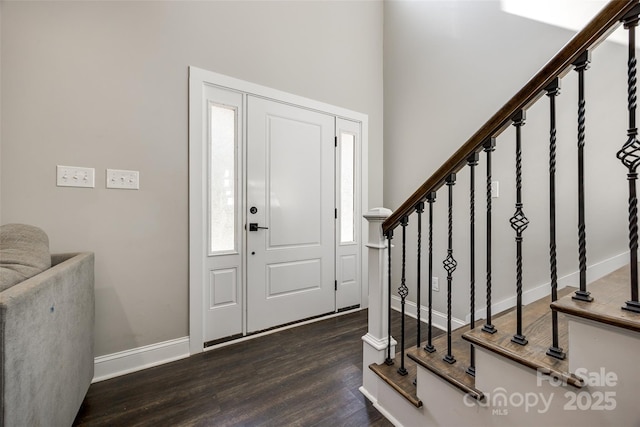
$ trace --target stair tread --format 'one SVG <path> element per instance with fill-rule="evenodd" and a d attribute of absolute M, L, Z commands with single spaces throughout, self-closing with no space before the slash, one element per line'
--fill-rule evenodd
<path fill-rule="evenodd" d="M 627 265 L 590 284 L 587 289 L 595 300 L 588 302 L 573 300 L 570 296 L 559 299 L 550 306 L 555 310 L 564 313 L 635 331 L 640 333 L 640 313 L 635 313 L 621 308 L 630 296 L 630 269 Z"/>
<path fill-rule="evenodd" d="M 400 365 L 399 359 L 401 354 L 397 353 L 393 365 L 379 364 L 373 364 L 369 365 L 369 368 L 410 402 L 418 408 L 422 407 L 422 401 L 416 396 L 416 387 L 413 383 L 417 374 L 417 368 L 416 363 L 405 357 L 405 368 L 409 374 L 402 376 L 397 371 Z"/>
<path fill-rule="evenodd" d="M 551 297 L 547 296 L 523 307 L 523 332 L 529 344 L 523 346 L 512 342 L 511 339 L 516 331 L 516 315 L 514 309 L 492 318 L 492 322 L 498 332 L 492 334 L 484 332 L 480 326 L 463 334 L 463 339 L 476 345 L 501 355 L 516 362 L 533 369 L 548 370 L 549 374 L 555 377 L 566 379 L 567 383 L 577 387 L 583 387 L 583 381 L 574 375 L 569 373 L 568 352 L 566 358 L 562 360 L 547 355 L 546 352 L 552 344 L 552 313 L 549 308 Z M 559 319 L 558 326 L 559 345 L 567 351 L 568 329 L 566 321 Z M 559 298 L 573 293 L 576 289 L 568 287 L 558 291 Z"/>
<path fill-rule="evenodd" d="M 424 342 L 421 348 L 412 347 L 407 350 L 407 356 L 423 367 L 427 369 L 471 396 L 479 400 L 483 399 L 483 393 L 475 388 L 475 378 L 467 373 L 466 371 L 470 364 L 470 345 L 461 339 L 462 334 L 469 330 L 469 326 L 465 326 L 452 331 L 452 354 L 457 361 L 451 365 L 443 359 L 447 353 L 447 334 L 442 335 L 432 340 L 432 344 L 437 351 L 430 353 L 424 350 Z"/>

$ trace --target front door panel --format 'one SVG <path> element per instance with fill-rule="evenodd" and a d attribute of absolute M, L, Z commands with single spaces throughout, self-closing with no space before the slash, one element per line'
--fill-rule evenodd
<path fill-rule="evenodd" d="M 252 332 L 334 311 L 335 307 L 334 276 L 334 227 L 334 151 L 335 119 L 331 116 L 265 99 L 248 96 L 247 223 L 258 224 L 247 228 L 247 331 Z"/>

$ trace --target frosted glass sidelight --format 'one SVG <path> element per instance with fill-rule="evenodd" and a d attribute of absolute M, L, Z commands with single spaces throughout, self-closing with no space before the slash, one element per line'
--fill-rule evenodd
<path fill-rule="evenodd" d="M 340 140 L 340 236 L 340 243 L 347 243 L 355 241 L 354 215 L 355 205 L 355 182 L 354 178 L 355 174 L 355 135 L 347 133 L 342 133 Z"/>
<path fill-rule="evenodd" d="M 237 143 L 236 132 L 237 115 L 235 108 L 210 104 L 209 113 L 209 154 L 210 158 L 209 183 L 210 210 L 209 219 L 209 243 L 210 253 L 230 252 L 236 250 L 236 147 Z"/>

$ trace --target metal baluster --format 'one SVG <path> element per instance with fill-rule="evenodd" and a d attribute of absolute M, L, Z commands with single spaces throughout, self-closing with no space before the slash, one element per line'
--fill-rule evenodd
<path fill-rule="evenodd" d="M 388 230 L 386 236 L 387 236 L 388 270 L 388 313 L 388 335 L 387 356 L 385 362 L 385 364 L 389 366 L 395 364 L 391 356 L 391 314 L 392 310 L 391 305 L 391 284 L 392 280 L 391 265 L 392 267 L 391 260 L 392 243 L 393 235 L 393 230 Z"/>
<path fill-rule="evenodd" d="M 491 153 L 495 150 L 496 142 L 496 138 L 491 137 L 483 145 L 487 160 L 486 165 L 486 321 L 482 328 L 483 331 L 488 333 L 493 334 L 497 331 L 491 320 L 492 314 L 491 306 L 492 302 L 492 263 L 491 254 L 492 246 L 491 242 L 492 208 L 492 176 Z"/>
<path fill-rule="evenodd" d="M 556 164 L 556 114 L 555 101 L 556 97 L 560 92 L 560 82 L 559 78 L 555 78 L 545 90 L 550 101 L 550 137 L 549 160 L 549 170 L 550 194 L 549 198 L 550 214 L 550 267 L 551 289 L 551 298 L 552 302 L 557 300 L 557 264 L 556 241 L 556 195 L 555 186 Z M 558 326 L 558 315 L 556 311 L 552 309 L 552 344 L 546 352 L 547 355 L 560 359 L 565 359 L 566 355 L 561 347 L 559 347 Z"/>
<path fill-rule="evenodd" d="M 579 267 L 580 281 L 579 290 L 576 291 L 572 298 L 577 300 L 589 302 L 593 300 L 586 288 L 586 271 L 587 267 L 586 252 L 585 202 L 584 166 L 585 126 L 585 114 L 584 73 L 588 68 L 590 61 L 590 51 L 584 51 L 573 64 L 578 74 L 578 89 L 579 93 L 578 120 L 578 229 L 579 251 Z"/>
<path fill-rule="evenodd" d="M 638 175 L 636 170 L 640 162 L 640 143 L 637 138 L 638 132 L 636 125 L 636 82 L 636 57 L 635 28 L 638 24 L 638 6 L 624 17 L 624 26 L 628 31 L 629 38 L 628 81 L 628 103 L 629 119 L 628 140 L 616 155 L 628 169 L 629 205 L 629 234 L 631 299 L 621 308 L 631 311 L 640 313 L 640 303 L 638 299 L 638 223 L 637 200 L 636 183 Z"/>
<path fill-rule="evenodd" d="M 401 298 L 401 366 L 397 369 L 398 374 L 404 376 L 408 373 L 405 367 L 405 304 L 408 293 L 408 288 L 406 285 L 406 229 L 408 222 L 408 217 L 406 216 L 401 219 L 402 233 L 402 256 L 401 279 L 401 284 L 398 289 L 398 294 Z"/>
<path fill-rule="evenodd" d="M 456 268 L 457 264 L 456 260 L 453 257 L 453 187 L 455 184 L 455 174 L 451 173 L 446 180 L 446 184 L 448 187 L 448 245 L 447 256 L 443 263 L 444 267 L 447 272 L 447 345 L 448 343 L 447 354 L 443 359 L 443 360 L 450 364 L 457 362 L 452 353 L 452 347 L 451 334 L 452 330 L 451 326 L 452 314 L 452 275 Z"/>
<path fill-rule="evenodd" d="M 424 211 L 424 202 L 419 202 L 416 207 L 416 211 L 418 215 L 418 227 L 417 250 L 417 311 L 417 320 L 416 347 L 419 348 L 421 339 L 421 250 L 422 228 L 422 215 Z"/>
<path fill-rule="evenodd" d="M 513 124 L 516 129 L 516 211 L 510 220 L 511 226 L 516 232 L 516 285 L 517 299 L 516 304 L 517 330 L 511 341 L 520 345 L 526 345 L 528 342 L 522 332 L 522 233 L 527 227 L 529 222 L 522 209 L 523 205 L 522 200 L 522 163 L 521 140 L 521 128 L 524 124 L 525 118 L 525 114 L 524 110 L 520 110 L 513 118 Z"/>
<path fill-rule="evenodd" d="M 479 157 L 479 153 L 474 153 L 467 159 L 470 170 L 470 329 L 475 329 L 475 166 L 478 166 Z M 470 346 L 470 366 L 466 369 L 467 374 L 475 377 L 475 349 L 472 343 Z"/>
<path fill-rule="evenodd" d="M 436 192 L 431 192 L 427 197 L 427 201 L 429 205 L 428 248 L 428 273 L 429 275 L 428 292 L 429 299 L 428 304 L 428 339 L 426 344 L 424 350 L 430 353 L 434 352 L 436 350 L 432 343 L 432 294 L 433 272 L 433 207 L 436 197 Z"/>
<path fill-rule="evenodd" d="M 421 332 L 421 250 L 422 228 L 422 214 L 424 211 L 424 202 L 419 202 L 416 206 L 416 211 L 418 215 L 418 227 L 417 250 L 417 307 L 416 344 L 416 348 L 420 348 Z M 417 385 L 417 378 L 415 378 L 412 384 Z"/>

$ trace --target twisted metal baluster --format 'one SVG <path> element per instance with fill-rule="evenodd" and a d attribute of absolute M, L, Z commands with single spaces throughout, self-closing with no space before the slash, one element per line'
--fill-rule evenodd
<path fill-rule="evenodd" d="M 402 257 L 401 280 L 401 284 L 398 290 L 398 294 L 401 298 L 401 365 L 396 372 L 404 377 L 408 373 L 405 367 L 405 304 L 408 293 L 408 288 L 406 285 L 406 229 L 408 222 L 408 217 L 406 216 L 401 219 L 402 233 Z"/>
<path fill-rule="evenodd" d="M 428 292 L 429 299 L 428 304 L 428 338 L 427 343 L 424 348 L 424 350 L 430 353 L 434 352 L 436 350 L 432 343 L 432 294 L 433 272 L 433 205 L 436 198 L 436 192 L 431 192 L 427 197 L 427 201 L 429 205 L 428 247 L 428 273 L 429 275 Z"/>
<path fill-rule="evenodd" d="M 424 202 L 419 202 L 416 207 L 416 211 L 418 215 L 418 226 L 417 249 L 417 310 L 417 320 L 416 347 L 419 348 L 420 346 L 421 334 L 421 257 L 422 223 L 422 215 L 424 211 Z"/>
<path fill-rule="evenodd" d="M 385 362 L 386 365 L 390 366 L 395 363 L 391 357 L 391 293 L 391 283 L 392 279 L 391 266 L 392 266 L 391 259 L 391 254 L 393 234 L 393 230 L 389 230 L 386 234 L 387 238 L 388 268 L 388 320 L 388 333 L 387 356 Z"/>
<path fill-rule="evenodd" d="M 421 332 L 421 251 L 422 229 L 422 214 L 424 211 L 424 202 L 419 202 L 416 206 L 416 211 L 418 215 L 418 224 L 417 247 L 417 302 L 416 306 L 417 311 L 416 316 L 417 321 L 416 328 L 416 348 L 420 348 Z M 415 378 L 412 384 L 417 385 L 417 378 Z"/>
<path fill-rule="evenodd" d="M 492 208 L 492 174 L 491 153 L 495 150 L 496 142 L 496 138 L 491 137 L 483 145 L 487 160 L 486 165 L 486 321 L 482 328 L 482 331 L 493 334 L 497 331 L 491 320 L 492 314 L 491 303 L 492 305 L 492 262 L 491 255 L 492 249 L 491 236 L 492 216 L 491 218 Z"/>
<path fill-rule="evenodd" d="M 579 251 L 579 260 L 580 288 L 575 293 L 572 298 L 580 301 L 591 302 L 593 299 L 587 290 L 586 277 L 587 264 L 586 253 L 586 236 L 585 213 L 585 194 L 584 171 L 585 124 L 586 118 L 584 84 L 584 72 L 588 69 L 590 61 L 590 51 L 585 51 L 573 64 L 578 74 L 578 95 L 579 99 L 578 114 L 578 229 Z"/>
<path fill-rule="evenodd" d="M 636 48 L 635 37 L 635 28 L 638 24 L 638 9 L 637 7 L 624 17 L 624 27 L 628 30 L 629 38 L 628 81 L 628 103 L 629 119 L 628 140 L 616 155 L 628 169 L 627 175 L 629 188 L 629 237 L 630 259 L 630 276 L 631 298 L 622 308 L 626 310 L 640 313 L 640 303 L 638 299 L 638 216 L 636 183 L 638 175 L 636 171 L 640 161 L 640 143 L 637 138 L 638 132 L 636 125 L 636 114 L 637 100 L 636 93 L 637 77 L 637 63 L 635 53 Z"/>
<path fill-rule="evenodd" d="M 452 275 L 456 268 L 457 263 L 453 256 L 453 187 L 455 184 L 455 174 L 451 174 L 447 177 L 446 184 L 448 187 L 448 245 L 447 256 L 443 263 L 444 267 L 447 272 L 447 346 L 448 344 L 447 355 L 442 359 L 447 363 L 452 364 L 457 362 L 452 353 L 452 339 L 451 334 L 452 330 L 451 326 L 452 316 Z"/>
<path fill-rule="evenodd" d="M 522 242 L 523 240 L 522 233 L 527 227 L 529 223 L 522 209 L 523 205 L 522 200 L 522 163 L 521 140 L 521 128 L 524 124 L 525 118 L 525 114 L 524 110 L 520 110 L 513 118 L 513 124 L 516 129 L 516 211 L 510 220 L 511 226 L 516 232 L 516 285 L 517 299 L 516 304 L 517 330 L 511 341 L 520 345 L 526 345 L 528 342 L 522 332 Z"/>
<path fill-rule="evenodd" d="M 550 137 L 549 160 L 549 170 L 550 194 L 549 198 L 550 214 L 550 267 L 551 289 L 551 298 L 552 302 L 557 300 L 557 264 L 556 241 L 556 193 L 555 186 L 556 164 L 556 112 L 555 103 L 556 97 L 560 92 L 560 82 L 559 78 L 555 78 L 549 86 L 545 89 L 550 101 Z M 558 327 L 558 315 L 556 311 L 552 309 L 552 344 L 546 352 L 547 355 L 560 359 L 565 359 L 566 355 L 559 346 Z"/>
<path fill-rule="evenodd" d="M 467 160 L 470 170 L 470 329 L 475 329 L 475 166 L 478 166 L 479 157 L 479 153 L 473 153 Z M 472 343 L 470 346 L 470 366 L 466 369 L 467 374 L 475 377 L 475 349 Z"/>

